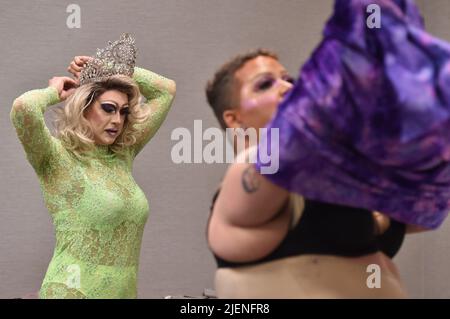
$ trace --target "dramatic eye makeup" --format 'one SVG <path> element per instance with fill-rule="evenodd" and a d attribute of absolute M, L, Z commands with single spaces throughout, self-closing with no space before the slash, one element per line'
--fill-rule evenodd
<path fill-rule="evenodd" d="M 114 104 L 107 102 L 103 102 L 100 104 L 102 109 L 107 113 L 115 113 L 116 111 L 116 106 Z"/>
<path fill-rule="evenodd" d="M 121 115 L 129 115 L 130 113 L 129 107 L 125 107 L 121 109 L 120 112 Z"/>
<path fill-rule="evenodd" d="M 257 80 L 254 86 L 255 87 L 255 91 L 259 92 L 260 91 L 264 91 L 269 89 L 276 83 L 278 79 L 274 76 L 270 74 L 266 74 Z M 281 79 L 292 84 L 294 83 L 295 79 L 287 74 L 286 74 L 282 76 L 281 75 Z"/>
<path fill-rule="evenodd" d="M 256 91 L 264 91 L 271 88 L 273 85 L 275 81 L 274 77 L 273 77 L 269 75 L 265 75 L 256 82 L 255 87 Z"/>
<path fill-rule="evenodd" d="M 117 107 L 114 103 L 108 102 L 101 102 L 100 105 L 103 110 L 104 111 L 109 114 L 116 113 L 117 111 Z M 130 114 L 130 111 L 128 106 L 124 106 L 120 111 L 121 116 L 122 115 L 126 115 Z"/>

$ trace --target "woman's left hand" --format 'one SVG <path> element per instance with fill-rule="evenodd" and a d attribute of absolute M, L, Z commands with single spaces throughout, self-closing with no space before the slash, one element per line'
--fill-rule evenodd
<path fill-rule="evenodd" d="M 75 56 L 71 63 L 69 65 L 67 69 L 68 73 L 69 71 L 78 81 L 81 72 L 87 62 L 91 61 L 93 58 L 89 56 Z"/>

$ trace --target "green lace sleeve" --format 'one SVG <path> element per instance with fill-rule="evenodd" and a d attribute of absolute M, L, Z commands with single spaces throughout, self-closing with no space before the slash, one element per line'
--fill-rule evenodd
<path fill-rule="evenodd" d="M 136 125 L 138 132 L 136 142 L 132 147 L 134 155 L 135 156 L 139 153 L 146 144 L 155 134 L 163 122 L 169 110 L 175 95 L 176 87 L 175 82 L 171 80 L 147 70 L 141 68 L 135 67 L 133 78 L 139 86 L 140 92 L 147 100 L 147 102 L 141 106 L 144 108 L 149 108 L 150 114 L 144 123 Z"/>
<path fill-rule="evenodd" d="M 44 119 L 44 113 L 47 108 L 52 105 L 60 102 L 57 89 L 49 86 L 48 88 L 29 91 L 23 94 L 14 101 L 10 116 L 12 122 L 16 130 L 18 136 L 25 150 L 28 160 L 38 174 L 42 169 L 45 163 L 54 151 L 56 140 L 51 134 L 46 125 Z"/>

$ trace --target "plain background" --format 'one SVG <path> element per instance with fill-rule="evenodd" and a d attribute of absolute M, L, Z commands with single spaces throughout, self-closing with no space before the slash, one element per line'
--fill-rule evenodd
<path fill-rule="evenodd" d="M 139 279 L 139 298 L 161 298 L 168 295 L 187 295 L 200 296 L 205 288 L 212 288 L 215 264 L 205 240 L 205 228 L 212 196 L 226 168 L 226 164 L 175 164 L 171 161 L 170 150 L 177 143 L 169 138 L 173 128 L 184 127 L 193 130 L 194 120 L 202 119 L 204 128 L 219 126 L 204 97 L 204 86 L 217 67 L 234 54 L 257 47 L 264 47 L 277 51 L 283 63 L 293 75 L 297 75 L 299 68 L 320 40 L 323 26 L 332 9 L 332 0 L 226 0 L 76 1 L 81 9 L 81 29 L 68 29 L 66 7 L 73 2 L 64 0 L 12 1 L 0 0 L 0 106 L 2 111 L 0 117 L 0 215 L 0 298 L 15 298 L 38 290 L 53 252 L 54 244 L 53 226 L 45 206 L 36 176 L 26 159 L 9 119 L 10 108 L 14 99 L 27 90 L 46 87 L 48 79 L 55 75 L 66 75 L 66 67 L 74 55 L 93 55 L 97 47 L 104 47 L 107 41 L 117 39 L 123 31 L 135 35 L 139 51 L 138 64 L 177 81 L 177 96 L 166 121 L 157 134 L 135 161 L 134 177 L 146 194 L 150 204 L 150 217 L 145 230 L 142 246 Z M 450 284 L 447 278 L 447 272 L 450 265 L 450 226 L 447 221 L 438 231 L 408 236 L 400 253 L 395 259 L 411 296 L 415 298 L 450 298 Z M 446 0 L 419 1 L 429 32 L 450 40 L 450 2 Z"/>

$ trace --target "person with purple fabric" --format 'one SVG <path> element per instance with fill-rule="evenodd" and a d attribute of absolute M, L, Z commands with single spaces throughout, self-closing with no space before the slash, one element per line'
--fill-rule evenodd
<path fill-rule="evenodd" d="M 217 296 L 228 298 L 399 298 L 407 296 L 397 270 L 391 259 L 400 247 L 405 233 L 439 227 L 446 216 L 449 206 L 449 143 L 446 130 L 448 104 L 445 90 L 448 45 L 426 34 L 419 14 L 412 1 L 390 1 L 336 0 L 334 13 L 325 28 L 324 39 L 301 71 L 299 80 L 292 85 L 284 68 L 270 52 L 258 51 L 236 57 L 220 69 L 207 87 L 208 100 L 223 128 L 269 128 L 268 141 L 273 127 L 279 130 L 279 169 L 275 174 L 261 175 L 258 171 L 267 163 L 248 164 L 236 163 L 230 166 L 214 199 L 207 231 L 208 242 L 218 264 L 215 280 Z M 381 29 L 367 29 L 365 7 L 374 2 L 381 7 L 383 19 Z M 254 146 L 246 150 L 247 155 L 257 150 Z M 261 135 L 261 144 L 266 142 Z"/>
<path fill-rule="evenodd" d="M 450 210 L 450 93 L 450 44 L 435 38 L 424 31 L 423 23 L 417 8 L 411 0 L 336 0 L 334 13 L 325 28 L 323 40 L 303 67 L 294 88 L 281 104 L 276 115 L 268 125 L 268 139 L 274 127 L 279 130 L 279 171 L 266 177 L 273 183 L 311 199 L 380 211 L 399 221 L 431 229 L 439 228 Z M 366 7 L 372 3 L 379 4 L 382 24 L 379 29 L 366 27 Z M 258 171 L 262 166 L 260 162 L 256 166 Z"/>

